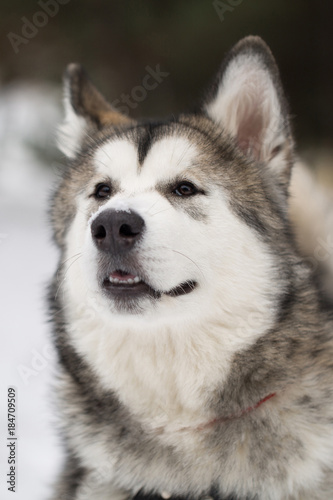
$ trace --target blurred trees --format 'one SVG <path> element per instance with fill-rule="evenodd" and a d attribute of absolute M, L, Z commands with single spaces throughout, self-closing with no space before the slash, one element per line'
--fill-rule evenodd
<path fill-rule="evenodd" d="M 147 65 L 154 68 L 158 65 L 170 75 L 131 112 L 133 116 L 156 116 L 179 112 L 191 106 L 217 70 L 224 53 L 240 38 L 249 34 L 257 34 L 263 37 L 270 46 L 277 59 L 291 107 L 297 138 L 305 143 L 331 145 L 333 134 L 333 41 L 332 37 L 333 3 L 328 0 L 309 1 L 304 0 L 227 0 L 220 2 L 229 6 L 223 15 L 218 15 L 213 1 L 196 0 L 186 1 L 128 0 L 118 1 L 96 0 L 59 0 L 58 12 L 47 17 L 47 21 L 43 26 L 43 16 L 36 17 L 36 13 L 43 11 L 41 4 L 48 5 L 49 11 L 57 0 L 20 0 L 14 2 L 0 2 L 0 25 L 0 74 L 3 85 L 18 78 L 60 82 L 62 73 L 68 62 L 79 61 L 85 66 L 92 78 L 112 102 L 123 93 L 130 93 L 132 88 L 142 83 Z M 8 36 L 9 32 L 21 36 L 24 23 L 22 17 L 31 22 L 35 19 L 40 24 L 35 35 L 17 47 L 16 54 Z"/>

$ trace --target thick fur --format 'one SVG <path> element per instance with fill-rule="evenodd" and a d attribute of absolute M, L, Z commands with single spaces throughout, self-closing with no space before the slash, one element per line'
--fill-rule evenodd
<path fill-rule="evenodd" d="M 134 123 L 110 107 L 77 65 L 71 65 L 65 78 L 66 119 L 59 136 L 60 147 L 70 160 L 53 198 L 51 213 L 55 239 L 61 251 L 60 263 L 50 291 L 50 303 L 54 326 L 54 339 L 59 355 L 59 379 L 57 389 L 61 425 L 68 458 L 52 499 L 105 500 L 132 498 L 136 493 L 180 496 L 196 499 L 209 494 L 221 500 L 330 500 L 333 486 L 333 331 L 331 301 L 318 284 L 316 271 L 297 249 L 289 219 L 289 182 L 294 159 L 288 112 L 276 64 L 267 46 L 257 37 L 247 37 L 232 49 L 197 112 L 165 120 Z M 102 255 L 92 240 L 91 226 L 104 211 L 139 214 L 145 225 L 145 232 L 127 255 Z M 141 277 L 156 293 L 120 302 L 103 293 L 102 278 L 116 269 L 124 269 Z M 178 196 L 174 187 L 185 181 L 194 184 L 198 190 L 192 196 Z M 102 200 L 93 195 L 101 182 L 110 186 L 110 195 Z M 186 283 L 196 283 L 192 292 L 179 294 L 170 293 Z"/>

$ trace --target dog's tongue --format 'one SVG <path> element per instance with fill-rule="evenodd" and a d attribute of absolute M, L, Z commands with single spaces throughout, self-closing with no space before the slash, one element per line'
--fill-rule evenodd
<path fill-rule="evenodd" d="M 120 270 L 117 270 L 110 274 L 110 278 L 122 280 L 127 280 L 131 279 L 134 280 L 136 276 L 131 274 L 128 274 Z"/>

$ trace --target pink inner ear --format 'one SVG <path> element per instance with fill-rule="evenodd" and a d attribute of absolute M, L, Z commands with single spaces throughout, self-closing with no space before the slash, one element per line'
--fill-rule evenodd
<path fill-rule="evenodd" d="M 263 151 L 264 121 L 263 110 L 261 105 L 257 103 L 259 99 L 253 99 L 251 103 L 248 103 L 248 106 L 239 113 L 237 119 L 238 123 L 237 142 L 239 146 L 245 154 L 250 154 L 257 160 L 261 160 Z"/>
<path fill-rule="evenodd" d="M 279 98 L 270 73 L 264 66 L 259 56 L 248 56 L 243 54 L 229 64 L 215 98 L 206 108 L 210 117 L 215 121 L 222 124 L 223 128 L 236 140 L 238 145 L 243 152 L 258 161 L 270 161 L 277 153 L 277 139 L 281 143 L 286 139 L 281 129 L 283 125 Z"/>

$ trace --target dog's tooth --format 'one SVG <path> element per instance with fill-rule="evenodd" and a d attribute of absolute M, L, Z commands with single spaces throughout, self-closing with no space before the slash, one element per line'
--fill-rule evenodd
<path fill-rule="evenodd" d="M 112 284 L 131 285 L 136 284 L 142 281 L 137 275 L 134 279 L 131 278 L 126 280 L 117 278 L 113 278 L 111 275 L 109 278 L 109 280 Z"/>
<path fill-rule="evenodd" d="M 114 278 L 110 277 L 109 280 L 111 283 L 116 283 L 114 284 L 119 283 L 119 279 L 118 278 Z"/>

